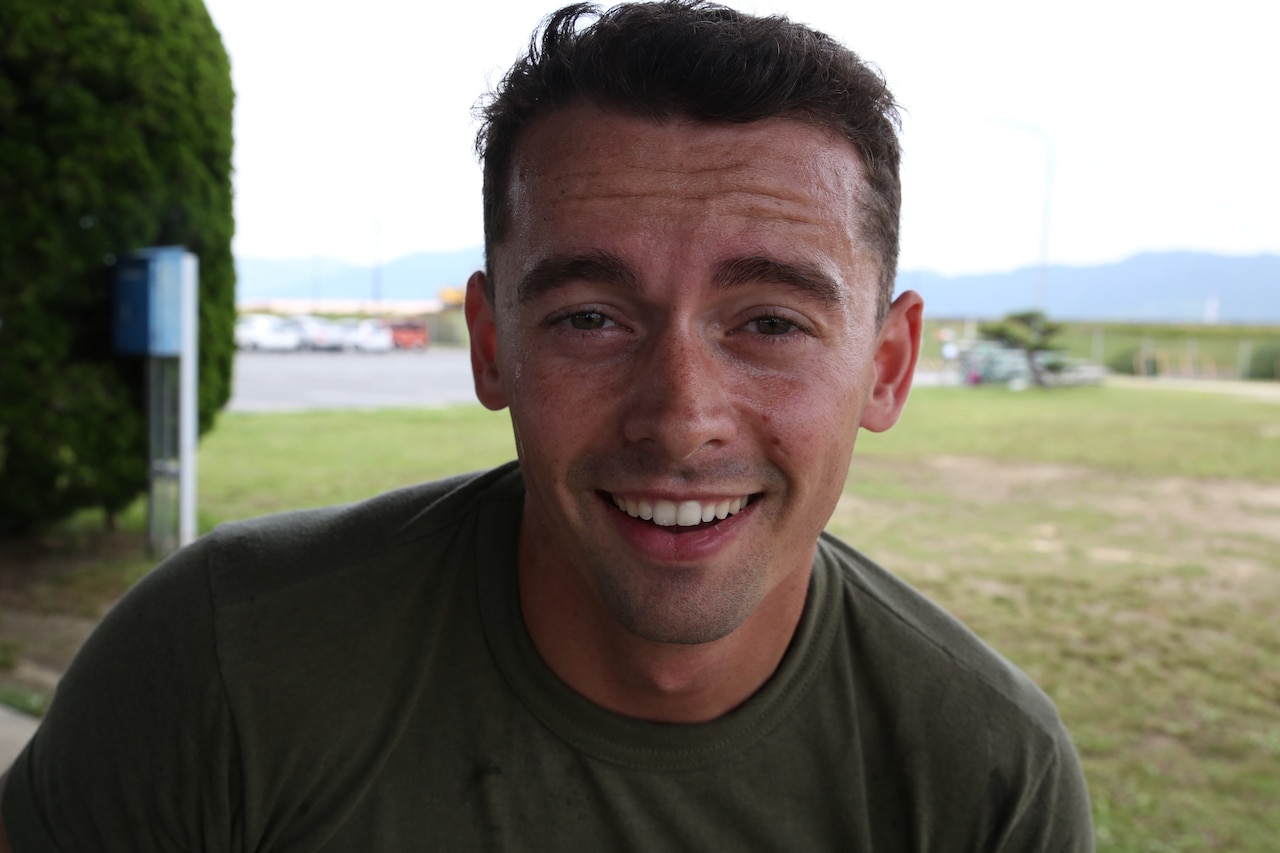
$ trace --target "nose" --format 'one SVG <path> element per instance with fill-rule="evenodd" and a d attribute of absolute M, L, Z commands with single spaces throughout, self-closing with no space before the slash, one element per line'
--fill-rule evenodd
<path fill-rule="evenodd" d="M 724 445 L 732 439 L 735 431 L 733 396 L 730 386 L 731 369 L 712 341 L 694 329 L 673 329 L 654 336 L 644 345 L 634 363 L 625 406 L 623 430 L 626 440 L 637 443 L 648 443 L 672 460 L 687 460 L 701 452 Z"/>

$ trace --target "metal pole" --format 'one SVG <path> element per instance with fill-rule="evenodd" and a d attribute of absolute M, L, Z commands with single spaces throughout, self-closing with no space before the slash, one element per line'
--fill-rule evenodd
<path fill-rule="evenodd" d="M 179 422 L 178 426 L 179 488 L 179 544 L 185 546 L 196 539 L 196 516 L 198 396 L 198 259 L 193 253 L 184 253 L 182 257 L 181 286 L 182 311 L 181 336 L 181 350 L 179 360 Z"/>
<path fill-rule="evenodd" d="M 1052 196 L 1055 168 L 1054 148 L 1051 136 L 1042 128 L 1036 125 L 1020 121 L 1003 119 L 989 119 L 992 123 L 1034 135 L 1043 143 L 1045 156 L 1044 189 L 1039 248 L 1039 263 L 1037 276 L 1036 309 L 1046 311 L 1047 268 L 1049 260 L 1052 202 Z"/>
<path fill-rule="evenodd" d="M 148 480 L 147 525 L 149 554 L 153 556 L 163 556 L 162 538 L 160 534 L 159 509 L 160 494 L 158 480 L 161 455 L 161 443 L 159 434 L 162 408 L 161 395 L 161 374 L 158 357 L 151 355 L 145 358 L 147 379 L 146 396 L 148 432 L 148 460 L 147 464 Z"/>
<path fill-rule="evenodd" d="M 1237 365 L 1237 376 L 1241 379 L 1246 379 L 1250 378 L 1251 371 L 1252 351 L 1252 339 L 1241 339 L 1238 344 Z"/>
<path fill-rule="evenodd" d="M 1041 311 L 1046 311 L 1046 289 L 1047 269 L 1049 258 L 1051 213 L 1052 209 L 1052 193 L 1054 174 L 1054 156 L 1052 142 L 1047 133 L 1037 128 L 1038 133 L 1045 146 L 1045 178 L 1044 201 L 1042 215 L 1037 297 L 1037 306 Z"/>

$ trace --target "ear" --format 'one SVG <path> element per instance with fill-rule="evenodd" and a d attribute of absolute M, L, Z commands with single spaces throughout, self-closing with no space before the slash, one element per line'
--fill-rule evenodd
<path fill-rule="evenodd" d="M 506 407 L 507 401 L 500 374 L 497 355 L 497 332 L 494 312 L 488 296 L 486 275 L 478 270 L 468 280 L 464 309 L 470 337 L 470 352 L 476 396 L 483 405 L 492 410 L 499 410 Z"/>
<path fill-rule="evenodd" d="M 905 291 L 895 300 L 879 333 L 875 356 L 873 383 L 861 422 L 862 427 L 875 432 L 887 430 L 896 423 L 905 405 L 910 389 L 921 344 L 923 298 L 915 291 Z"/>

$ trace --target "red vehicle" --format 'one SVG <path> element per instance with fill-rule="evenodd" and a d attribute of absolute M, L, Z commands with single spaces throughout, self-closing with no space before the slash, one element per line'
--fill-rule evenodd
<path fill-rule="evenodd" d="M 390 324 L 394 346 L 399 349 L 426 349 L 429 343 L 429 336 L 425 324 L 410 322 L 399 322 Z"/>

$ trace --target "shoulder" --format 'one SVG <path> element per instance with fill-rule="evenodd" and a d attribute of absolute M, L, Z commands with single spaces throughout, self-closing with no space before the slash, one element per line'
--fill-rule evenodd
<path fill-rule="evenodd" d="M 511 462 L 499 468 L 401 488 L 355 504 L 289 512 L 221 525 L 193 546 L 189 561 L 203 562 L 216 604 L 229 604 L 298 585 L 322 582 L 327 576 L 350 571 L 371 571 L 398 563 L 397 557 L 414 554 L 420 567 L 433 548 L 444 547 L 464 527 L 491 513 L 496 504 L 518 505 L 524 493 L 518 466 Z M 502 513 L 487 516 L 493 523 L 507 523 Z"/>
<path fill-rule="evenodd" d="M 1038 686 L 1023 672 L 943 608 L 926 597 L 915 588 L 837 538 L 824 534 L 819 546 L 827 571 L 834 573 L 846 616 L 846 641 L 857 646 L 857 655 L 879 665 L 892 666 L 898 683 L 906 682 L 913 691 L 964 691 L 987 699 L 996 706 L 1025 719 L 1028 725 L 1045 730 L 1057 730 L 1061 725 L 1054 705 Z"/>
<path fill-rule="evenodd" d="M 287 616 L 281 624 L 306 625 L 343 618 L 343 613 L 359 603 L 374 607 L 398 594 L 397 574 L 418 582 L 454 568 L 442 560 L 432 560 L 432 549 L 447 548 L 455 540 L 475 538 L 458 535 L 494 501 L 519 505 L 523 492 L 518 468 L 513 463 L 497 469 L 404 488 L 352 505 L 300 511 L 226 524 L 165 560 L 129 591 L 100 624 L 81 656 L 106 656 L 133 671 L 140 671 L 138 655 L 120 653 L 121 647 L 150 646 L 153 650 L 145 659 L 167 659 L 178 668 L 199 655 L 224 666 L 229 639 L 255 625 L 254 639 L 263 639 L 276 615 Z M 288 642 L 289 630 L 275 630 L 273 636 Z M 157 654 L 154 649 L 169 649 L 169 654 Z"/>
<path fill-rule="evenodd" d="M 947 612 L 906 583 L 843 542 L 824 533 L 815 570 L 828 572 L 842 611 L 835 661 L 843 668 L 845 688 L 853 691 L 856 726 L 874 746 L 868 753 L 885 774 L 969 827 L 976 820 L 980 849 L 1035 850 L 1055 839 L 1066 843 L 1061 849 L 1091 849 L 1091 824 L 1087 791 L 1076 751 L 1051 699 L 1022 671 Z M 1019 839 L 1013 848 L 994 841 Z"/>

